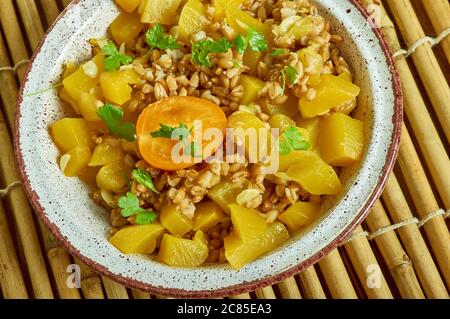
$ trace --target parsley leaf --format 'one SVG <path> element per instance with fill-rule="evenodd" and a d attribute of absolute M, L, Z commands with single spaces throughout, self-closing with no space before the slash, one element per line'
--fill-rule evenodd
<path fill-rule="evenodd" d="M 176 39 L 169 35 L 164 35 L 164 29 L 161 24 L 157 24 L 146 32 L 145 37 L 146 42 L 150 47 L 152 49 L 156 48 L 163 49 L 177 49 L 181 47 L 180 45 L 176 43 Z"/>
<path fill-rule="evenodd" d="M 233 40 L 233 44 L 236 48 L 237 52 L 241 55 L 243 55 L 244 54 L 246 50 L 248 45 L 248 41 L 246 37 L 245 37 L 241 34 L 240 34 Z"/>
<path fill-rule="evenodd" d="M 282 49 L 280 48 L 275 50 L 268 55 L 271 57 L 275 57 L 281 55 L 285 53 L 284 49 Z"/>
<path fill-rule="evenodd" d="M 128 192 L 127 192 L 125 196 L 121 196 L 118 200 L 118 205 L 120 209 L 121 207 L 121 215 L 124 217 L 129 217 L 133 215 L 142 213 L 147 212 L 146 210 L 140 207 L 139 202 L 139 198 L 134 193 Z"/>
<path fill-rule="evenodd" d="M 179 127 L 173 127 L 160 123 L 160 128 L 158 131 L 150 132 L 151 136 L 156 138 L 159 137 L 172 139 L 172 135 L 175 130 L 178 129 L 180 130 L 180 135 L 177 137 L 181 140 L 183 140 L 189 134 L 189 130 L 187 128 L 186 124 L 182 123 L 180 123 Z"/>
<path fill-rule="evenodd" d="M 123 115 L 123 110 L 120 108 L 113 105 L 108 102 L 101 107 L 97 111 L 100 118 L 104 121 L 107 126 L 109 131 L 113 134 L 123 138 L 129 141 L 135 141 L 135 126 L 131 123 L 128 122 L 122 123 L 121 122 Z"/>
<path fill-rule="evenodd" d="M 249 28 L 247 33 L 247 37 L 248 43 L 252 51 L 267 51 L 268 49 L 268 45 L 266 41 L 263 33 L 259 32 L 258 32 L 252 28 Z"/>
<path fill-rule="evenodd" d="M 298 72 L 293 66 L 289 65 L 287 66 L 286 66 L 285 70 L 287 77 L 287 78 L 291 84 L 296 84 L 297 80 Z"/>
<path fill-rule="evenodd" d="M 105 70 L 108 72 L 116 70 L 122 65 L 127 65 L 131 63 L 132 62 L 132 58 L 128 55 L 122 54 L 118 51 L 114 43 L 109 41 L 108 44 L 102 47 L 102 51 L 107 57 L 104 61 Z"/>
<path fill-rule="evenodd" d="M 310 145 L 304 138 L 300 131 L 294 126 L 290 126 L 284 130 L 280 138 L 279 145 L 279 153 L 282 155 L 288 155 L 291 151 L 300 150 L 305 150 L 309 149 Z"/>
<path fill-rule="evenodd" d="M 159 194 L 153 183 L 153 181 L 150 175 L 146 170 L 140 168 L 138 169 L 134 169 L 132 172 L 132 176 L 135 181 L 149 189 L 154 192 Z"/>
<path fill-rule="evenodd" d="M 193 43 L 192 42 L 191 57 L 191 61 L 201 66 L 211 67 L 212 64 L 209 58 L 209 53 L 226 53 L 231 47 L 232 45 L 225 37 L 215 41 L 209 40 L 205 40 Z"/>
<path fill-rule="evenodd" d="M 153 223 L 156 219 L 157 218 L 157 214 L 155 212 L 151 211 L 145 211 L 147 212 L 142 212 L 137 215 L 135 220 L 136 224 L 140 225 L 144 225 Z"/>

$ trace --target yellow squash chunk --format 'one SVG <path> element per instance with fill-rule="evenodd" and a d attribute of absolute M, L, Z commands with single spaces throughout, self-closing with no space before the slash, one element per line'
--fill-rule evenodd
<path fill-rule="evenodd" d="M 290 118 L 285 115 L 281 114 L 276 114 L 272 116 L 269 121 L 269 124 L 272 128 L 276 128 L 283 129 L 290 126 L 296 126 L 296 124 L 294 120 Z"/>
<path fill-rule="evenodd" d="M 104 57 L 103 53 L 98 53 L 92 60 L 87 62 L 81 66 L 74 72 L 68 76 L 63 80 L 63 86 L 65 90 L 70 97 L 76 101 L 78 101 L 81 94 L 85 92 L 88 92 L 92 89 L 98 84 L 100 75 L 104 69 Z M 84 65 L 88 65 L 90 67 L 84 67 Z M 89 70 L 88 72 L 85 70 Z"/>
<path fill-rule="evenodd" d="M 264 33 L 266 37 L 270 34 L 268 26 L 256 19 L 237 7 L 233 6 L 229 6 L 225 11 L 226 19 L 227 23 L 234 29 L 237 35 L 240 33 L 246 35 L 249 28 L 253 28 L 256 31 Z"/>
<path fill-rule="evenodd" d="M 301 61 L 302 61 L 308 72 L 309 78 L 307 83 L 310 85 L 315 86 L 319 84 L 321 80 L 321 71 L 322 73 L 324 63 L 321 55 L 315 51 L 313 47 L 309 46 L 298 51 L 298 55 Z"/>
<path fill-rule="evenodd" d="M 279 157 L 279 172 L 286 172 L 290 165 L 295 162 L 298 158 L 303 158 L 303 154 L 305 153 L 305 150 L 295 150 L 295 151 L 288 152 L 290 153 L 284 155 L 280 154 Z M 297 129 L 305 140 L 309 142 L 310 141 L 309 132 L 303 128 L 297 127 Z"/>
<path fill-rule="evenodd" d="M 162 236 L 164 232 L 164 228 L 160 224 L 156 223 L 145 225 L 136 225 L 125 227 L 121 229 L 112 236 L 109 241 L 114 246 L 118 249 L 123 253 L 128 254 L 151 254 L 155 249 L 157 240 Z"/>
<path fill-rule="evenodd" d="M 293 95 L 289 95 L 287 100 L 284 104 L 278 105 L 272 104 L 269 99 L 265 99 L 261 101 L 258 101 L 258 104 L 260 104 L 262 111 L 267 114 L 272 116 L 276 114 L 282 114 L 287 116 L 291 118 L 299 112 L 298 107 L 299 99 Z"/>
<path fill-rule="evenodd" d="M 306 100 L 306 98 L 301 98 L 299 102 L 299 108 L 301 113 L 304 118 L 310 118 L 327 113 L 330 109 L 352 100 L 358 96 L 360 92 L 360 88 L 350 82 L 336 76 L 326 74 L 328 75 L 322 75 L 322 80 L 315 88 L 317 92 L 315 99 L 311 101 Z"/>
<path fill-rule="evenodd" d="M 97 166 L 103 166 L 111 163 L 118 162 L 122 162 L 123 158 L 124 158 L 124 154 L 123 150 L 119 147 L 110 145 L 107 143 L 103 143 L 97 145 L 94 150 L 92 157 L 88 165 L 92 167 Z"/>
<path fill-rule="evenodd" d="M 241 81 L 240 81 L 243 87 L 244 93 L 239 103 L 244 105 L 254 101 L 258 96 L 258 92 L 264 87 L 265 83 L 261 80 L 255 77 L 248 75 L 241 75 Z"/>
<path fill-rule="evenodd" d="M 68 160 L 64 167 L 63 167 L 65 175 L 71 177 L 77 176 L 82 170 L 82 169 L 86 167 L 90 160 L 91 156 L 91 152 L 89 147 L 75 147 L 61 157 L 60 163 L 63 161 Z"/>
<path fill-rule="evenodd" d="M 162 239 L 158 256 L 158 259 L 170 266 L 177 267 L 194 267 L 199 266 L 208 258 L 208 247 L 204 239 L 202 232 L 198 230 L 193 240 L 185 239 L 176 237 L 169 234 L 165 234 Z"/>
<path fill-rule="evenodd" d="M 262 59 L 264 55 L 264 53 L 259 51 L 254 51 L 249 48 L 247 48 L 247 49 L 243 56 L 243 64 L 248 67 L 249 67 L 252 73 L 256 73 L 257 71 L 257 66 Z"/>
<path fill-rule="evenodd" d="M 123 43 L 125 43 L 127 47 L 131 47 L 132 43 L 136 40 L 138 36 L 145 26 L 140 20 L 140 16 L 138 12 L 129 13 L 123 12 L 110 24 L 111 34 L 114 40 L 119 46 Z"/>
<path fill-rule="evenodd" d="M 203 28 L 207 25 L 209 20 L 206 17 L 206 11 L 205 7 L 200 0 L 189 0 L 184 6 L 181 13 L 178 23 L 179 30 L 179 34 L 180 38 L 187 40 L 190 36 L 195 34 L 203 30 Z"/>
<path fill-rule="evenodd" d="M 195 214 L 193 225 L 193 231 L 201 230 L 205 232 L 209 229 L 215 226 L 222 221 L 225 217 L 221 209 L 215 202 L 211 201 L 206 201 L 198 204 L 196 209 Z"/>
<path fill-rule="evenodd" d="M 320 211 L 320 204 L 311 202 L 297 202 L 291 206 L 279 216 L 279 220 L 285 224 L 290 232 L 294 232 L 298 230 L 302 227 L 311 224 L 317 217 Z"/>
<path fill-rule="evenodd" d="M 78 69 L 78 67 L 75 63 L 68 61 L 70 62 L 66 62 L 64 65 L 63 79 L 64 79 L 70 75 Z"/>
<path fill-rule="evenodd" d="M 304 152 L 302 153 L 298 153 L 296 160 L 287 170 L 287 175 L 297 182 L 308 192 L 314 195 L 330 194 L 330 195 L 339 193 L 342 187 L 339 179 L 333 168 L 324 162 L 316 153 L 308 152 Z"/>
<path fill-rule="evenodd" d="M 96 177 L 96 181 L 98 188 L 102 189 L 106 191 L 111 191 L 117 193 L 121 193 L 128 184 L 128 180 L 127 175 L 129 177 L 130 169 L 121 163 L 111 163 L 102 167 L 99 171 Z"/>
<path fill-rule="evenodd" d="M 315 150 L 318 144 L 319 128 L 319 118 L 315 117 L 317 118 L 306 119 L 300 118 L 295 118 L 298 127 L 300 127 L 304 129 L 308 132 L 309 140 L 311 146 L 310 150 Z"/>
<path fill-rule="evenodd" d="M 116 3 L 125 11 L 129 13 L 133 12 L 136 8 L 138 8 L 141 3 L 141 0 L 116 0 Z"/>
<path fill-rule="evenodd" d="M 170 25 L 176 23 L 177 11 L 179 6 L 182 0 L 146 0 L 143 9 L 142 8 L 141 22 L 145 23 L 149 23 L 153 24 L 160 23 L 164 25 Z"/>
<path fill-rule="evenodd" d="M 224 19 L 226 10 L 230 7 L 238 7 L 245 1 L 243 0 L 213 0 L 213 4 L 215 8 L 215 11 L 214 16 L 216 20 Z"/>
<path fill-rule="evenodd" d="M 265 231 L 261 235 L 249 238 L 245 240 L 240 239 L 238 235 L 234 231 L 224 239 L 225 257 L 233 269 L 238 269 L 265 253 L 271 251 L 282 244 L 289 239 L 289 234 L 284 225 L 278 222 L 275 222 L 268 225 Z"/>
<path fill-rule="evenodd" d="M 288 31 L 287 34 L 290 35 L 295 36 L 293 37 L 297 40 L 301 40 L 303 36 L 309 36 L 313 35 L 316 31 L 318 25 L 322 23 L 323 23 L 323 17 L 321 16 L 304 16 L 306 17 L 302 17 L 297 21 L 294 24 Z"/>
<path fill-rule="evenodd" d="M 193 225 L 192 221 L 190 220 L 184 215 L 179 211 L 177 209 L 175 205 L 168 205 L 163 207 L 161 211 L 160 216 L 161 224 L 172 234 L 180 237 L 184 235 L 192 229 Z"/>
<path fill-rule="evenodd" d="M 267 224 L 265 220 L 256 209 L 251 209 L 235 204 L 230 204 L 229 208 L 231 212 L 231 218 L 234 230 L 239 237 L 243 240 L 256 236 L 260 236 L 267 229 Z"/>
<path fill-rule="evenodd" d="M 347 166 L 355 163 L 362 157 L 364 143 L 363 128 L 363 122 L 341 113 L 335 113 L 327 117 L 322 118 L 320 121 L 319 148 L 322 159 L 330 165 L 337 166 Z"/>
<path fill-rule="evenodd" d="M 129 153 L 132 153 L 137 156 L 141 158 L 138 144 L 136 140 L 134 141 L 128 141 L 124 139 L 121 139 L 121 146 L 123 150 Z"/>
<path fill-rule="evenodd" d="M 208 197 L 212 200 L 224 211 L 229 213 L 230 211 L 228 207 L 229 203 L 230 204 L 236 203 L 236 198 L 246 187 L 245 183 L 238 182 L 234 183 L 230 181 L 221 181 L 220 183 L 212 187 L 208 192 Z"/>
<path fill-rule="evenodd" d="M 76 114 L 80 114 L 80 110 L 76 100 L 75 100 L 71 97 L 69 95 L 63 86 L 59 91 L 58 94 L 62 101 L 66 102 L 67 103 L 72 107 Z"/>
<path fill-rule="evenodd" d="M 93 94 L 85 92 L 83 92 L 80 96 L 78 103 L 78 107 L 81 115 L 88 121 L 99 121 L 101 120 L 97 113 L 97 108 L 99 101 L 101 104 L 101 101 Z"/>
<path fill-rule="evenodd" d="M 96 186 L 96 177 L 100 168 L 101 167 L 91 167 L 87 166 L 80 170 L 80 171 L 77 176 L 84 182 L 91 186 Z"/>
<path fill-rule="evenodd" d="M 119 71 L 115 71 L 111 72 L 103 72 L 100 78 L 100 83 L 102 90 L 103 94 L 105 98 L 119 105 L 122 105 L 126 102 L 131 99 L 132 88 L 127 80 L 126 73 Z"/>
<path fill-rule="evenodd" d="M 92 142 L 90 138 L 90 134 L 85 120 L 80 118 L 65 118 L 52 124 L 50 128 L 51 135 L 55 143 L 59 148 L 63 152 L 67 152 L 72 149 L 76 147 L 87 147 L 91 146 Z"/>

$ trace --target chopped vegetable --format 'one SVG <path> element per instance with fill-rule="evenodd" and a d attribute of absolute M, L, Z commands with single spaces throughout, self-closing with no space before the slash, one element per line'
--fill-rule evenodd
<path fill-rule="evenodd" d="M 248 45 L 248 41 L 247 37 L 246 37 L 241 34 L 239 34 L 233 41 L 233 45 L 235 46 L 238 53 L 242 55 L 244 54 L 246 50 Z"/>
<path fill-rule="evenodd" d="M 283 132 L 279 142 L 279 150 L 280 154 L 285 155 L 289 154 L 289 152 L 296 150 L 305 150 L 309 149 L 310 145 L 304 138 L 296 126 L 288 126 Z"/>
<path fill-rule="evenodd" d="M 127 192 L 125 196 L 119 197 L 118 201 L 118 205 L 121 210 L 121 215 L 124 217 L 128 217 L 136 215 L 136 223 L 142 225 L 151 223 L 156 220 L 156 213 L 152 211 L 149 211 L 145 209 L 140 207 L 139 202 L 139 198 L 133 193 Z"/>
<path fill-rule="evenodd" d="M 129 141 L 135 141 L 135 126 L 131 123 L 127 122 L 121 123 L 123 116 L 123 110 L 109 103 L 107 103 L 98 109 L 98 114 L 101 119 L 105 122 L 110 132 L 113 134 L 123 138 Z"/>
<path fill-rule="evenodd" d="M 271 57 L 275 57 L 281 55 L 285 53 L 285 50 L 283 49 L 277 49 L 273 51 L 268 55 Z"/>
<path fill-rule="evenodd" d="M 250 27 L 247 32 L 247 38 L 249 46 L 253 51 L 267 51 L 268 47 L 268 45 L 266 41 L 263 33 L 261 32 L 256 31 L 254 28 Z"/>
<path fill-rule="evenodd" d="M 133 59 L 129 56 L 125 54 L 121 54 L 117 49 L 114 43 L 112 42 L 108 42 L 108 44 L 102 47 L 102 51 L 107 57 L 104 61 L 105 70 L 108 72 L 116 70 L 122 65 L 126 65 L 131 63 Z"/>
<path fill-rule="evenodd" d="M 145 37 L 146 42 L 150 47 L 150 49 L 158 48 L 161 49 L 177 49 L 181 47 L 180 45 L 176 43 L 176 39 L 169 35 L 164 35 L 164 28 L 159 23 L 151 29 L 146 32 Z"/>
<path fill-rule="evenodd" d="M 191 58 L 192 62 L 202 66 L 211 67 L 212 64 L 209 58 L 209 53 L 224 53 L 228 51 L 232 46 L 230 42 L 225 38 L 220 39 L 215 41 L 209 40 L 205 40 L 197 42 L 192 44 L 192 52 Z"/>

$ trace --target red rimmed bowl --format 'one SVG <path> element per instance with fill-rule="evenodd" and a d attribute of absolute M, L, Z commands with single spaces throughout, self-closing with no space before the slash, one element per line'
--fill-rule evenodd
<path fill-rule="evenodd" d="M 402 119 L 402 97 L 400 85 L 393 58 L 379 32 L 369 23 L 366 12 L 353 0 L 315 0 L 322 14 L 330 20 L 332 29 L 345 38 L 341 50 L 355 72 L 355 81 L 362 88 L 355 117 L 364 121 L 366 141 L 364 157 L 359 165 L 343 171 L 344 190 L 339 196 L 325 201 L 323 216 L 312 225 L 294 236 L 286 244 L 254 261 L 237 271 L 225 265 L 208 266 L 196 268 L 172 268 L 158 262 L 147 256 L 133 255 L 124 255 L 107 242 L 110 227 L 108 215 L 90 199 L 88 187 L 77 179 L 64 177 L 57 164 L 58 151 L 48 134 L 48 126 L 66 114 L 55 92 L 50 90 L 36 96 L 29 94 L 49 87 L 59 79 L 64 61 L 80 61 L 90 56 L 90 46 L 86 40 L 105 35 L 108 26 L 118 13 L 114 1 L 80 0 L 73 2 L 50 29 L 34 56 L 23 85 L 18 104 L 14 138 L 17 156 L 25 189 L 36 212 L 51 232 L 70 253 L 78 257 L 96 271 L 127 286 L 157 294 L 178 297 L 215 297 L 236 294 L 272 284 L 295 274 L 316 262 L 333 249 L 337 247 L 365 217 L 373 203 L 378 197 L 393 166 L 398 149 Z"/>

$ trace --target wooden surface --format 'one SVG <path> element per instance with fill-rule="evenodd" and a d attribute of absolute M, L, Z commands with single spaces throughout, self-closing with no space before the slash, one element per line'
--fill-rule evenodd
<path fill-rule="evenodd" d="M 380 200 L 376 202 L 367 219 L 344 244 L 313 266 L 279 284 L 252 292 L 230 297 L 243 299 L 254 298 L 266 299 L 281 298 L 291 299 L 314 298 L 449 298 L 450 284 L 450 239 L 448 214 L 450 207 L 450 88 L 450 36 L 444 36 L 438 45 L 432 41 L 419 41 L 427 35 L 434 38 L 450 28 L 450 8 L 448 0 L 384 0 L 380 8 L 380 0 L 358 0 L 367 8 L 381 13 L 381 28 L 392 51 L 396 53 L 397 64 L 404 91 L 405 121 L 397 165 Z M 127 288 L 97 274 L 65 252 L 41 224 L 33 213 L 21 187 L 13 184 L 19 177 L 11 143 L 15 104 L 19 83 L 23 78 L 27 62 L 48 27 L 70 1 L 48 0 L 0 0 L 0 93 L 1 97 L 0 128 L 0 189 L 13 185 L 0 202 L 0 298 L 78 298 L 101 299 L 131 298 L 138 299 L 163 298 Z M 76 283 L 71 276 L 74 267 L 81 272 L 80 289 L 72 288 Z M 410 47 L 417 49 L 407 52 Z"/>

